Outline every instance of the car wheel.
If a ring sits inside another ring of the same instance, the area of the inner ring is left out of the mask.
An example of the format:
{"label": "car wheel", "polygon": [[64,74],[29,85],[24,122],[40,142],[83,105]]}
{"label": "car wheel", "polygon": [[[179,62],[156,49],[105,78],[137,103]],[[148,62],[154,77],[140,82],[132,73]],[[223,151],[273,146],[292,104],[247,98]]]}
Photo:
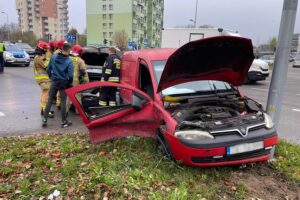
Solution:
{"label": "car wheel", "polygon": [[0,73],[3,73],[4,71],[4,67],[0,67]]}
{"label": "car wheel", "polygon": [[30,63],[24,65],[27,67],[30,66]]}
{"label": "car wheel", "polygon": [[158,150],[162,152],[164,155],[165,156],[170,159],[174,161],[175,161],[175,160],[170,150],[169,146],[162,133],[158,130],[156,136],[157,146]]}

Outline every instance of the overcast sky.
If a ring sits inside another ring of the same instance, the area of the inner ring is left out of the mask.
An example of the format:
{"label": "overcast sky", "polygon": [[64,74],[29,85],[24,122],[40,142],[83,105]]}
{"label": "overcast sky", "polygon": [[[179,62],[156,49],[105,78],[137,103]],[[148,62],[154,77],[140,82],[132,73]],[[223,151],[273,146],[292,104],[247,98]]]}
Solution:
{"label": "overcast sky", "polygon": [[[253,42],[256,44],[260,44],[266,41],[273,36],[277,36],[279,28],[283,1],[284,0],[210,0],[199,0],[197,23],[199,25],[206,24],[238,31],[241,35],[252,38]],[[172,27],[189,24],[189,19],[194,18],[196,0],[165,0],[164,27]],[[77,28],[82,33],[86,25],[85,4],[85,0],[69,0],[70,26]],[[15,0],[0,0],[0,10],[9,13],[9,22],[17,22],[17,14],[15,8]],[[300,32],[300,1],[299,3],[297,13],[295,32]],[[6,17],[4,14],[0,14],[0,24],[6,23]]]}

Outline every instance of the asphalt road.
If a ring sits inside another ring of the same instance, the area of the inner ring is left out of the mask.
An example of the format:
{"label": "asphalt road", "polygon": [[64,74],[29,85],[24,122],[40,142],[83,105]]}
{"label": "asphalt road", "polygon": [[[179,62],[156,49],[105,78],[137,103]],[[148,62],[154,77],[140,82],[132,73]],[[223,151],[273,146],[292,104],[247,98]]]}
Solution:
{"label": "asphalt road", "polygon": [[[0,135],[21,135],[43,133],[61,133],[78,131],[76,132],[87,132],[87,130],[81,121],[80,117],[70,112],[69,119],[73,122],[73,126],[65,129],[60,128],[60,112],[56,111],[55,119],[49,119],[48,128],[45,129],[41,127],[41,119],[39,107],[40,89],[34,80],[32,66],[28,67],[6,67],[4,73],[0,75]],[[281,118],[278,130],[280,137],[296,143],[300,144],[300,77],[300,69],[296,69],[289,67],[288,78],[285,90],[282,106]],[[242,86],[241,89],[246,95],[260,102],[265,106],[266,105],[270,78],[256,84]]]}
{"label": "asphalt road", "polygon": [[48,119],[48,128],[42,128],[41,125],[42,119],[40,113],[40,89],[34,79],[33,71],[33,67],[12,67],[5,67],[4,73],[0,74],[0,135],[21,135],[41,133],[62,133],[78,131],[78,132],[87,131],[80,118],[73,113],[69,113],[69,119],[73,122],[72,126],[64,129],[60,128],[61,117],[59,111],[57,111],[55,106],[52,107],[55,112],[55,119]]}

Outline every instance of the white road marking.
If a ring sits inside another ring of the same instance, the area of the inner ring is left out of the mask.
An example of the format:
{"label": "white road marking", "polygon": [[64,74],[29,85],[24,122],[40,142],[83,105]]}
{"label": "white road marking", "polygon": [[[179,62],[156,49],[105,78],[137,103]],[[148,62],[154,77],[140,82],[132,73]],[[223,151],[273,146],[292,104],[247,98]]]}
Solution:
{"label": "white road marking", "polygon": [[5,115],[5,113],[1,112],[0,113],[0,117],[4,117]]}
{"label": "white road marking", "polygon": [[265,91],[265,92],[269,90],[267,89],[256,88],[252,88],[250,89],[261,91]]}
{"label": "white road marking", "polygon": [[300,109],[291,109],[296,112],[300,112]]}

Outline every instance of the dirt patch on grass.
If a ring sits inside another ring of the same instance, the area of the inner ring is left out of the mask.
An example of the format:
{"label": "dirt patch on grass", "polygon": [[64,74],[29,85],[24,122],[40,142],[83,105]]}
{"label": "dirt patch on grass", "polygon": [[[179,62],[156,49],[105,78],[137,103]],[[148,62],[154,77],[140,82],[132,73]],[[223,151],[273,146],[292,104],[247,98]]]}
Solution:
{"label": "dirt patch on grass", "polygon": [[232,180],[242,180],[245,186],[247,193],[250,198],[248,199],[257,198],[267,200],[280,200],[284,199],[288,200],[292,199],[293,200],[300,200],[300,183],[295,182],[288,179],[285,175],[280,173],[274,168],[267,164],[258,164],[253,167],[248,167],[242,170],[237,171],[232,173]]}

